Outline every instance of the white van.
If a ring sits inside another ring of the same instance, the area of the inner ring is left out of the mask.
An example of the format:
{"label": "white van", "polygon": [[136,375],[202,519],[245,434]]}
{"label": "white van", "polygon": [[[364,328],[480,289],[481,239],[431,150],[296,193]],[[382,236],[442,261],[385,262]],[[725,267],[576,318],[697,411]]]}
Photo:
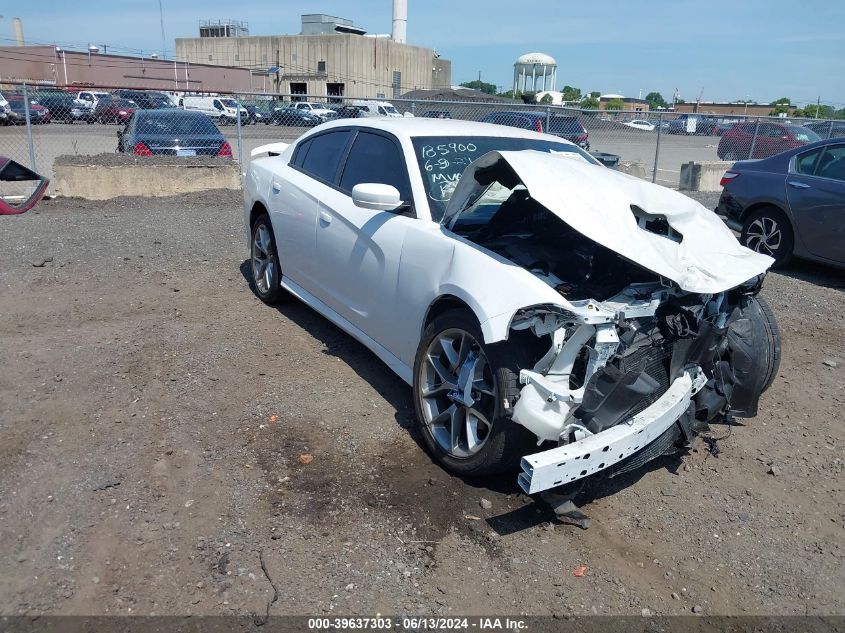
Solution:
{"label": "white van", "polygon": [[[239,107],[237,103],[234,99],[227,97],[200,97],[187,96],[179,98],[179,107],[186,110],[202,112],[216,121],[219,125],[235,124],[237,120]],[[247,126],[249,119],[248,111],[240,106],[241,124]]]}
{"label": "white van", "polygon": [[390,103],[385,101],[355,100],[351,105],[366,109],[367,116],[377,116],[400,117],[404,116]]}

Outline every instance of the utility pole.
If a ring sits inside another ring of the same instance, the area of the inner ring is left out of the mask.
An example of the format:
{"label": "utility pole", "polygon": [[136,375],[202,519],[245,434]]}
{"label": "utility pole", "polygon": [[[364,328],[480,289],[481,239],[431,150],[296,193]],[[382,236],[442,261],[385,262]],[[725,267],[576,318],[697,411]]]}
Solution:
{"label": "utility pole", "polygon": [[817,99],[817,107],[815,115],[816,120],[817,119],[819,118],[820,100],[820,95]]}
{"label": "utility pole", "polygon": [[163,13],[162,0],[159,0],[160,22],[161,33],[162,43],[162,58],[166,58],[166,42],[164,22],[163,17]]}

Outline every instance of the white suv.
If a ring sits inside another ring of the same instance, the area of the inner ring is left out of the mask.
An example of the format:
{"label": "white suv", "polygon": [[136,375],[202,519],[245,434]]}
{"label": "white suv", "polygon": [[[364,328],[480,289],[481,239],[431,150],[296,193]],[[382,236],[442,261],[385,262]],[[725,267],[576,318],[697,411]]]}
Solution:
{"label": "white suv", "polygon": [[334,118],[336,116],[336,112],[320,104],[308,102],[296,102],[293,107],[296,109],[305,111],[322,119]]}

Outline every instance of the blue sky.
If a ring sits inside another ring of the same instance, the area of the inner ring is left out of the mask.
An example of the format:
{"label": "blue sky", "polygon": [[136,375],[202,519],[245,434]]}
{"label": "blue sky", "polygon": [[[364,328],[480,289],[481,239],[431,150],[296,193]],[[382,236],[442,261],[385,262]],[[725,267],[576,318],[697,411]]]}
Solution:
{"label": "blue sky", "polygon": [[[765,103],[786,95],[801,104],[817,100],[845,108],[845,2],[838,0],[651,0],[647,2],[560,0],[521,3],[510,0],[409,0],[408,43],[432,47],[453,62],[453,83],[478,78],[510,89],[513,62],[521,53],[539,51],[552,55],[558,62],[558,88],[567,83],[587,91],[616,92],[635,97],[657,89],[668,100],[676,87],[687,102],[695,99],[703,87],[703,100],[729,100],[749,98]],[[146,51],[162,50],[158,0],[119,0],[115,2],[13,2],[0,1],[0,43],[7,44],[11,34],[11,16],[22,17],[27,42],[85,46],[90,42]],[[167,46],[172,51],[174,38],[196,36],[200,18],[234,18],[248,21],[252,35],[299,33],[300,13],[327,13],[348,18],[372,33],[390,32],[392,0],[256,0],[240,3],[216,0],[163,0]]]}

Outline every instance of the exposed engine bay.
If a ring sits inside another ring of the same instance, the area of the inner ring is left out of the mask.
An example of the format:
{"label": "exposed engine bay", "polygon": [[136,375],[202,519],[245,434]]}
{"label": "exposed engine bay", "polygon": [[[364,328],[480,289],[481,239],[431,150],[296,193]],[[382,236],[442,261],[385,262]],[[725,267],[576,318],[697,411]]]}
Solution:
{"label": "exposed engine bay", "polygon": [[[511,331],[532,333],[549,346],[533,367],[520,370],[521,391],[512,406],[512,419],[536,435],[538,447],[553,445],[559,447],[524,457],[519,483],[529,494],[565,484],[603,470],[611,476],[631,470],[656,457],[681,449],[712,422],[756,415],[758,399],[775,375],[779,356],[778,328],[766,305],[757,298],[764,273],[726,291],[700,294],[684,291],[678,283],[649,270],[582,234],[531,196],[516,174],[500,161],[474,174],[479,186],[451,227],[454,232],[532,273],[557,291],[567,307],[552,305],[527,307],[513,316]],[[632,205],[638,228],[677,244],[684,240],[663,217],[651,215]]]}

